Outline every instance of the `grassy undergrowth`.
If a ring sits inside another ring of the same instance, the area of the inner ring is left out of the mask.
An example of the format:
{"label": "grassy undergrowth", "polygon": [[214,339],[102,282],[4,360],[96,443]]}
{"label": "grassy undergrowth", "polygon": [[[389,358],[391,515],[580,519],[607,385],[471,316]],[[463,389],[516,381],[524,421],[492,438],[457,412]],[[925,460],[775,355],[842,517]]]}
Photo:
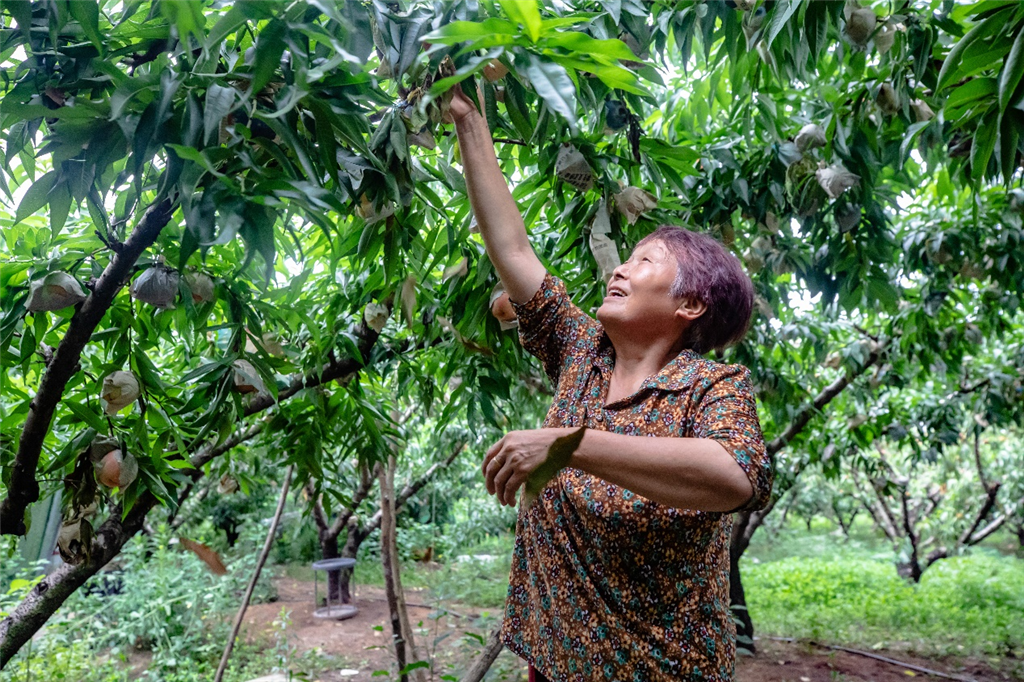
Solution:
{"label": "grassy undergrowth", "polygon": [[931,656],[958,655],[1005,658],[1024,657],[1024,560],[1007,552],[1012,543],[995,543],[936,563],[925,572],[919,585],[910,583],[896,575],[891,548],[862,527],[845,540],[823,526],[812,530],[788,528],[772,537],[760,536],[747,552],[742,563],[745,590],[756,630],[761,634],[814,639],[858,647],[900,649]]}

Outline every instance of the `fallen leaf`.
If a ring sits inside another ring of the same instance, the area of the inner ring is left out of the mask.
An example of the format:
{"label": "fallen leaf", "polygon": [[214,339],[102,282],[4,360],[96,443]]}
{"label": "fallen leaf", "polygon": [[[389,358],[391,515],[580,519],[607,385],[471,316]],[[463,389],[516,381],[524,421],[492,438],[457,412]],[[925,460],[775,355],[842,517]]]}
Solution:
{"label": "fallen leaf", "polygon": [[198,558],[205,563],[211,572],[217,575],[226,575],[228,571],[218,553],[202,543],[196,542],[183,537],[179,537],[179,541],[184,548],[195,553]]}

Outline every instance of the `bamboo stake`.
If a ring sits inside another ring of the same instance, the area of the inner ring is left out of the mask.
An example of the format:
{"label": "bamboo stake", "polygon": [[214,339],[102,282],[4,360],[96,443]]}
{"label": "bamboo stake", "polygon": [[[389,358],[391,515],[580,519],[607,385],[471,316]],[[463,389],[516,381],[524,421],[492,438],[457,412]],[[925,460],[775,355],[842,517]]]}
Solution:
{"label": "bamboo stake", "polygon": [[274,517],[273,518],[262,550],[249,582],[235,620],[218,668],[215,675],[214,682],[222,682],[232,650],[256,584],[269,555],[280,519],[284,508],[294,467],[294,465],[290,465],[286,471]]}

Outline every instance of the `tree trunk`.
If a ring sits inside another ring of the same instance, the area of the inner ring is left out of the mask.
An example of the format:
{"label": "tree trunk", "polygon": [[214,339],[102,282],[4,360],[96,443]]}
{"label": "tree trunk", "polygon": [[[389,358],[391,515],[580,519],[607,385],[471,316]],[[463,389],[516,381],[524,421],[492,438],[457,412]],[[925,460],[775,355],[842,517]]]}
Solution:
{"label": "tree trunk", "polygon": [[730,541],[730,601],[733,618],[736,624],[737,647],[752,654],[756,652],[756,646],[754,642],[754,629],[751,617],[745,601],[745,594],[740,571],[739,563],[743,553],[749,544],[749,537],[754,530],[748,531],[753,520],[753,514],[749,512],[740,512],[735,514],[732,535]]}
{"label": "tree trunk", "polygon": [[[345,544],[341,552],[342,557],[355,559],[362,544],[369,535],[371,530],[363,528],[353,516],[350,521]],[[351,603],[351,584],[352,569],[346,569],[339,572],[338,576],[339,588],[339,595],[343,603]]]}
{"label": "tree trunk", "polygon": [[[340,558],[339,549],[338,536],[327,533],[321,533],[320,538],[321,556],[325,560]],[[339,571],[327,571],[328,597],[329,602],[334,603],[340,602],[345,603],[350,603],[350,599],[341,599],[340,594],[340,588]]]}

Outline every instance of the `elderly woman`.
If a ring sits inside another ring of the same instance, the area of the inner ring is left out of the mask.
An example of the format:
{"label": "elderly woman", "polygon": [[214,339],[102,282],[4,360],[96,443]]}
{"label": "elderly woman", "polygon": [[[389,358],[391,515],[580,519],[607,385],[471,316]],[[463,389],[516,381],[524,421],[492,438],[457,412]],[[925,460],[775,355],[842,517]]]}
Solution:
{"label": "elderly woman", "polygon": [[555,440],[585,430],[568,463],[548,482],[533,505],[521,504],[502,634],[503,644],[529,663],[531,680],[643,682],[689,680],[715,682],[733,679],[736,633],[729,609],[729,541],[732,511],[761,508],[769,500],[773,468],[765,450],[747,368],[708,361],[700,355],[737,341],[747,331],[754,290],[736,258],[712,238],[665,225],[639,243],[627,261],[615,269],[595,321],[572,303],[561,281],[547,272],[530,246],[524,224],[497,163],[486,121],[467,98],[457,93],[451,107],[461,150],[469,196],[489,255],[514,306],[524,347],[540,358],[557,391],[542,429],[511,432],[488,450],[483,467],[487,487],[503,504],[514,505],[519,488],[535,479]]}

